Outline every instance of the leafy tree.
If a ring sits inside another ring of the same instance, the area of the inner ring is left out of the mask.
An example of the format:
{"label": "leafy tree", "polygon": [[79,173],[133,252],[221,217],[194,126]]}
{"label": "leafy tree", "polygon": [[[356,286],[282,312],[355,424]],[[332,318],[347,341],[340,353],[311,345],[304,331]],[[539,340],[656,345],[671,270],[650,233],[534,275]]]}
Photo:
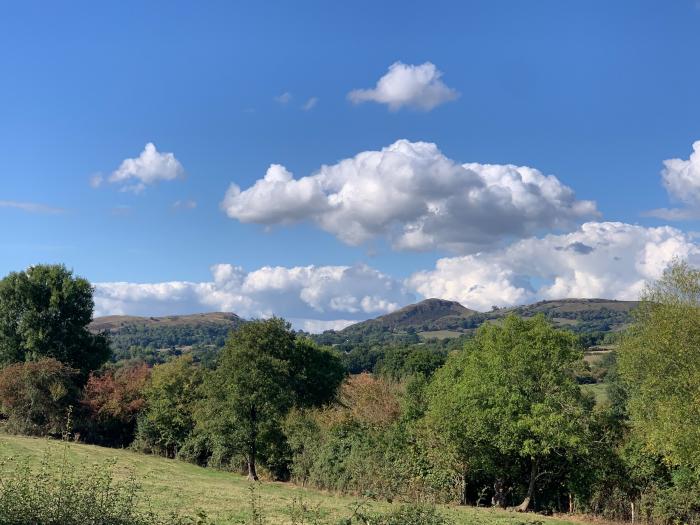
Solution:
{"label": "leafy tree", "polygon": [[447,353],[441,349],[412,346],[404,347],[395,347],[388,348],[385,354],[376,367],[378,372],[389,377],[394,380],[398,380],[415,375],[428,377],[445,363]]}
{"label": "leafy tree", "polygon": [[443,368],[437,371],[429,388],[428,420],[434,431],[441,435],[464,467],[465,486],[470,476],[486,472],[494,476],[494,503],[505,504],[505,480],[517,474],[519,465],[529,471],[520,510],[527,510],[534,496],[538,480],[549,464],[560,463],[560,459],[584,450],[587,440],[587,417],[592,407],[592,401],[583,395],[571,371],[583,358],[573,334],[555,329],[541,316],[526,320],[509,315],[501,325],[489,324],[482,326],[463,352],[451,355]]}
{"label": "leafy tree", "polygon": [[269,458],[274,455],[281,439],[281,422],[288,411],[295,406],[301,407],[319,405],[332,399],[345,375],[344,368],[336,355],[313,345],[309,340],[297,337],[287,322],[278,318],[248,322],[232,334],[219,358],[217,369],[209,376],[205,384],[207,395],[206,408],[202,416],[213,434],[225,437],[245,456],[249,479],[258,479],[256,464],[261,453]]}
{"label": "leafy tree", "polygon": [[137,443],[140,448],[169,457],[175,457],[195,427],[194,415],[195,405],[201,397],[201,386],[204,376],[202,369],[193,363],[192,355],[186,355],[153,368],[150,381],[145,391],[146,409],[139,415],[137,433]]}
{"label": "leafy tree", "polygon": [[12,273],[0,281],[0,365],[25,361],[34,361],[44,358],[53,358],[81,371],[83,379],[87,378],[88,372],[96,369],[109,358],[110,352],[107,339],[103,336],[90,333],[86,327],[91,321],[94,304],[91,284],[86,280],[75,276],[62,265],[37,265],[29,268],[25,271]]}
{"label": "leafy tree", "polygon": [[69,407],[77,402],[78,392],[74,379],[78,371],[67,366],[54,359],[49,358],[33,362],[11,364],[0,371],[0,411],[8,420],[8,428],[16,432],[35,435],[59,435],[65,426]]}
{"label": "leafy tree", "polygon": [[664,457],[669,464],[686,465],[700,469],[700,403],[700,341],[700,270],[692,268],[683,262],[673,262],[657,282],[649,285],[643,294],[634,325],[623,339],[618,359],[618,365],[628,398],[628,409],[633,428],[650,450]]}

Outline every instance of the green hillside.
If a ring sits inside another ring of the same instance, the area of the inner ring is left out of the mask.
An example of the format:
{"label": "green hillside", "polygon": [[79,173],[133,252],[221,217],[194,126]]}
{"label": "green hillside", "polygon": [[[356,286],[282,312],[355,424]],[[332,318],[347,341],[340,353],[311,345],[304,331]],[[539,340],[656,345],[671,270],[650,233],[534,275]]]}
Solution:
{"label": "green hillside", "polygon": [[612,333],[622,329],[631,322],[631,312],[637,305],[637,301],[619,301],[603,299],[568,299],[540,302],[528,305],[493,310],[489,312],[479,312],[468,309],[456,302],[436,299],[428,299],[389,314],[355,324],[336,332],[330,331],[318,337],[324,342],[334,344],[349,342],[356,342],[365,337],[378,334],[391,334],[399,339],[419,333],[422,339],[433,337],[439,338],[456,336],[470,333],[485,322],[496,322],[510,314],[526,317],[542,314],[553,322],[556,326],[592,336],[593,343],[600,342],[605,333]]}
{"label": "green hillside", "polygon": [[[159,513],[166,514],[174,509],[189,514],[201,510],[215,523],[220,525],[242,523],[250,516],[250,483],[241,475],[199,467],[184,462],[143,455],[135,452],[71,443],[67,448],[69,461],[78,468],[113,461],[118,475],[124,477],[132,474],[136,476],[153,509]],[[288,514],[291,503],[300,498],[310,506],[320,506],[325,517],[335,519],[347,516],[352,505],[357,502],[355,498],[306,489],[288,483],[267,482],[256,485],[261,505],[271,524],[291,524]],[[54,456],[61,456],[66,448],[63,443],[34,438],[0,435],[0,474],[4,476],[12,471],[13,466],[25,461],[34,466],[39,465],[48,448],[54,451]],[[485,525],[522,525],[542,523],[549,525],[566,525],[574,522],[535,515],[525,515],[502,511],[465,507],[445,506],[442,511],[454,518],[456,525],[476,524]],[[386,503],[373,502],[369,505],[376,510],[383,510],[391,506]]]}
{"label": "green hillside", "polygon": [[142,358],[152,362],[162,362],[173,355],[192,350],[202,353],[209,349],[220,348],[224,343],[230,331],[236,328],[244,321],[234,313],[215,312],[199,314],[159,317],[114,316],[100,317],[93,320],[89,327],[92,332],[106,332],[109,336],[116,359]]}
{"label": "green hillside", "polygon": [[[577,333],[586,347],[610,343],[615,333],[624,328],[631,320],[631,312],[638,304],[633,301],[618,301],[602,299],[567,299],[541,302],[505,309],[495,309],[489,312],[479,312],[466,308],[457,302],[438,299],[428,299],[382,316],[356,323],[340,331],[330,331],[310,336],[320,344],[332,346],[343,354],[351,372],[372,371],[390,346],[408,346],[421,345],[445,356],[451,349],[462,347],[463,339],[485,322],[499,322],[510,313],[527,318],[539,314],[545,315],[554,325]],[[183,353],[191,352],[197,360],[213,360],[231,331],[245,321],[233,313],[217,312],[189,315],[158,317],[113,316],[96,318],[90,325],[92,332],[105,332],[109,335],[115,360],[137,359],[152,364],[162,363]]]}

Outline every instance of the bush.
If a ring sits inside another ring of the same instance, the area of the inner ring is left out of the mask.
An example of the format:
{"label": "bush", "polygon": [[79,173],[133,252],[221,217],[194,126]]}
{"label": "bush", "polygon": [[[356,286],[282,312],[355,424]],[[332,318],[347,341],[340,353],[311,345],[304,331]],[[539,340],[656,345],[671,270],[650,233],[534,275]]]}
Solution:
{"label": "bush", "polygon": [[409,505],[404,505],[396,509],[382,515],[376,516],[374,523],[378,525],[449,525],[452,521],[443,515],[432,505],[411,504]]}
{"label": "bush", "polygon": [[60,435],[68,408],[76,402],[78,391],[74,381],[79,371],[69,367],[52,358],[48,358],[35,362],[15,363],[0,370],[0,411],[7,419],[5,426],[8,431],[31,435]]}
{"label": "bush", "polygon": [[173,513],[167,516],[159,516],[148,509],[148,502],[142,495],[139,485],[132,476],[123,481],[115,478],[115,463],[96,464],[89,468],[78,468],[67,460],[69,444],[64,442],[61,450],[55,447],[48,447],[38,467],[32,467],[29,463],[16,461],[12,458],[7,458],[0,462],[0,525],[24,525],[28,524],[45,525],[193,525],[206,523],[206,518],[203,514],[196,517],[183,516]]}
{"label": "bush", "polygon": [[82,437],[86,441],[103,445],[114,446],[126,446],[133,440],[138,413],[145,407],[144,391],[150,375],[150,370],[146,364],[121,367],[115,371],[109,370],[100,375],[91,375],[85,388],[82,403],[87,415]]}

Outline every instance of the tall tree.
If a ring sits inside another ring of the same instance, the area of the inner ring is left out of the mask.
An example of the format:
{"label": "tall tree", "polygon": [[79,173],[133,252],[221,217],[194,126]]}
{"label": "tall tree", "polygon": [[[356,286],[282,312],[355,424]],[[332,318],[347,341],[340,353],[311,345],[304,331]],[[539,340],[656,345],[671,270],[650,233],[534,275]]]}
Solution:
{"label": "tall tree", "polygon": [[86,326],[91,322],[94,304],[92,287],[88,281],[74,275],[62,265],[37,265],[29,268],[25,271],[12,273],[0,281],[0,365],[25,361],[34,361],[44,358],[53,358],[81,371],[83,380],[87,379],[88,372],[96,369],[110,357],[109,343],[104,336],[90,333]]}
{"label": "tall tree", "polygon": [[628,398],[628,410],[633,428],[648,450],[662,456],[670,465],[700,468],[700,377],[700,270],[690,267],[687,263],[676,261],[669,266],[658,281],[649,285],[643,293],[634,324],[623,339],[619,353],[618,365]]}
{"label": "tall tree", "polygon": [[526,511],[531,504],[541,472],[546,469],[548,462],[581,451],[586,442],[587,418],[593,403],[583,395],[574,378],[573,370],[583,359],[574,334],[554,329],[541,315],[531,320],[509,316],[502,325],[486,324],[480,328],[476,336],[461,353],[451,355],[444,367],[437,371],[429,388],[428,422],[454,449],[453,453],[464,468],[465,481],[475,473],[490,472],[494,479],[494,502],[505,505],[503,486],[506,479],[513,474],[513,462],[523,463],[529,472],[523,484],[524,497],[517,510]]}
{"label": "tall tree", "polygon": [[332,399],[346,374],[338,356],[319,348],[305,338],[298,338],[286,321],[278,318],[271,319],[248,322],[232,334],[220,356],[216,370],[209,376],[205,384],[208,397],[208,408],[204,417],[208,419],[208,426],[234,443],[246,458],[249,479],[258,480],[257,461],[261,453],[280,439],[282,419],[293,406],[317,406]]}
{"label": "tall tree", "polygon": [[136,440],[137,445],[147,451],[171,457],[176,456],[195,426],[194,413],[195,405],[201,398],[201,386],[204,376],[202,368],[193,362],[193,358],[189,353],[167,363],[155,366],[152,370],[150,381],[145,391],[146,409],[139,415]]}

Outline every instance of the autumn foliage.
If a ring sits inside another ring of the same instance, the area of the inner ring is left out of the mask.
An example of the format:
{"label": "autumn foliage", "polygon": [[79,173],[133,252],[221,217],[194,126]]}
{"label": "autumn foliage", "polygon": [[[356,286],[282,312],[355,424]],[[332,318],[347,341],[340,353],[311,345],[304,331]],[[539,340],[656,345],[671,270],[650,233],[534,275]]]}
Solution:
{"label": "autumn foliage", "polygon": [[133,437],[137,417],[139,413],[145,406],[144,390],[147,386],[150,375],[150,368],[144,364],[122,367],[116,371],[109,370],[99,375],[93,374],[89,377],[81,402],[86,419],[86,438],[90,441],[112,445],[127,445]]}

